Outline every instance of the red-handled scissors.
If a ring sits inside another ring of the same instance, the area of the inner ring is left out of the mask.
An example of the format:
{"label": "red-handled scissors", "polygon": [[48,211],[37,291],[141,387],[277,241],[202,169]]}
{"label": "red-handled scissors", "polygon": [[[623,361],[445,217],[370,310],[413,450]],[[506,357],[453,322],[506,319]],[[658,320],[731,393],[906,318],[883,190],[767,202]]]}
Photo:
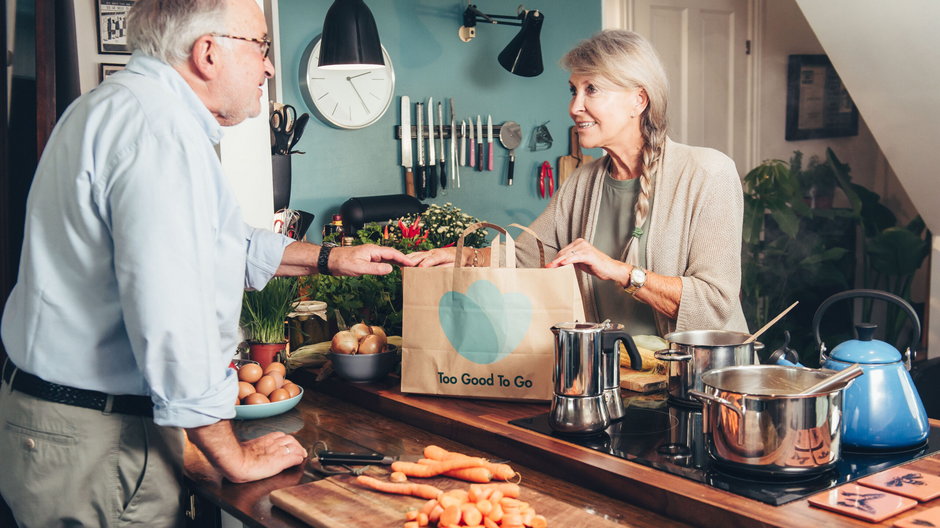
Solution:
{"label": "red-handled scissors", "polygon": [[539,181],[539,193],[542,198],[546,198],[546,180],[547,178],[548,197],[552,197],[554,192],[554,183],[553,170],[551,165],[548,161],[544,161],[540,168]]}

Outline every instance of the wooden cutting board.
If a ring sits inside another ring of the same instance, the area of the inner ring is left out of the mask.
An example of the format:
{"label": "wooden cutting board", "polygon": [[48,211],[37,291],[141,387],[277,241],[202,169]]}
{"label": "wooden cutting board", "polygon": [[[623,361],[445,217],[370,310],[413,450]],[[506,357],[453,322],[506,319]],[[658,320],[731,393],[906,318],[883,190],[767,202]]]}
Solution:
{"label": "wooden cutting board", "polygon": [[589,162],[593,160],[593,156],[587,156],[582,154],[576,129],[573,125],[569,130],[570,148],[570,154],[559,158],[558,165],[558,187],[560,187],[563,183],[581,164]]}
{"label": "wooden cutting board", "polygon": [[642,393],[646,393],[664,390],[667,388],[667,376],[664,374],[656,374],[652,372],[640,371],[630,370],[632,369],[621,368],[620,376],[621,380],[620,384],[621,388],[632,391]]}
{"label": "wooden cutting board", "polygon": [[[355,484],[353,475],[337,475],[322,480],[272,491],[269,498],[273,504],[316,528],[401,528],[405,521],[405,512],[411,509],[419,509],[427,500],[406,496],[385,494],[365,489]],[[622,526],[523,486],[520,499],[529,503],[537,513],[545,516],[551,528],[614,528]],[[444,490],[456,488],[469,488],[469,483],[446,478],[418,479],[414,481],[434,485]]]}

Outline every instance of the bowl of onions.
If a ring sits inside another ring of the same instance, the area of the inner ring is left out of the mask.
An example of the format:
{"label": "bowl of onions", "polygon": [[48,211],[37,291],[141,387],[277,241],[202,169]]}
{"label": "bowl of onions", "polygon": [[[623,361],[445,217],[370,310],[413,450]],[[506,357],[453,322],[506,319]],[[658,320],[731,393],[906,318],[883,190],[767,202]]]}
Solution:
{"label": "bowl of onions", "polygon": [[358,323],[344,331],[337,332],[332,341],[330,351],[327,356],[332,362],[334,371],[343,379],[353,382],[366,382],[375,381],[384,377],[394,368],[398,361],[397,351],[387,343],[387,338],[383,329],[377,326],[370,326],[363,323]]}

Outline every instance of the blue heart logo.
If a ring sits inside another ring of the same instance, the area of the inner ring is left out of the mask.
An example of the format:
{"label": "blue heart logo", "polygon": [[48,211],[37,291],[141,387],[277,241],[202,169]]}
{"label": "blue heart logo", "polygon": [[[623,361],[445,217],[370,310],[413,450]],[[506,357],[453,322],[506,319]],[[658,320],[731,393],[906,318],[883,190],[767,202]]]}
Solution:
{"label": "blue heart logo", "polygon": [[521,342],[528,330],[532,317],[532,304],[530,299],[522,293],[501,293],[495,284],[486,280],[479,280],[470,285],[465,294],[451,290],[442,296],[439,303],[439,314],[440,322],[445,334],[453,347],[461,356],[477,364],[491,364],[510,354]]}

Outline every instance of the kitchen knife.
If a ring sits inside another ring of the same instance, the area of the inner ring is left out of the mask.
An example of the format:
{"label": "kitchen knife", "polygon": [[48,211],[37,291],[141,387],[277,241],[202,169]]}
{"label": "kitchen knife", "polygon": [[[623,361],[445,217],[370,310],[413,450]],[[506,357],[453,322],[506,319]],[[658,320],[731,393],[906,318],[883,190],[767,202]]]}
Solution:
{"label": "kitchen knife", "polygon": [[451,146],[452,174],[451,179],[456,182],[456,187],[459,188],[459,166],[458,159],[457,134],[456,121],[452,117],[451,122]]}
{"label": "kitchen knife", "polygon": [[434,129],[433,113],[434,114],[433,98],[429,98],[427,109],[428,113],[428,140],[429,150],[428,161],[429,169],[427,177],[427,193],[430,198],[436,198],[438,182],[437,175],[437,161],[435,152]]}
{"label": "kitchen knife", "polygon": [[462,167],[467,165],[467,157],[466,146],[467,136],[466,121],[461,119],[460,139],[459,154],[459,163]]}
{"label": "kitchen knife", "polygon": [[480,171],[484,170],[484,160],[483,143],[483,132],[481,120],[481,116],[479,115],[477,116],[476,127],[477,155],[477,170]]}
{"label": "kitchen knife", "polygon": [[493,157],[494,153],[493,148],[493,128],[491,115],[488,115],[487,122],[487,170],[492,172],[493,168]]}
{"label": "kitchen knife", "polygon": [[469,140],[469,159],[468,164],[471,168],[475,167],[476,163],[476,153],[475,130],[473,122],[472,116],[469,120]]}
{"label": "kitchen knife", "polygon": [[355,465],[390,465],[397,460],[397,457],[386,456],[379,453],[347,453],[328,451],[322,451],[316,454],[317,458],[321,465],[338,465],[342,464]]}
{"label": "kitchen knife", "polygon": [[401,164],[405,170],[405,185],[407,194],[411,196],[415,196],[415,191],[414,176],[412,170],[413,163],[412,158],[411,123],[411,114],[410,98],[407,96],[401,96]]}
{"label": "kitchen knife", "polygon": [[419,200],[423,200],[427,198],[426,189],[427,191],[426,179],[423,137],[423,118],[424,104],[419,102],[415,104],[416,121],[417,129],[417,162],[415,183],[416,189],[416,196]]}
{"label": "kitchen knife", "polygon": [[439,150],[440,172],[440,182],[442,193],[443,195],[447,185],[446,166],[446,160],[445,145],[444,132],[443,103],[438,101],[437,110],[438,114]]}

